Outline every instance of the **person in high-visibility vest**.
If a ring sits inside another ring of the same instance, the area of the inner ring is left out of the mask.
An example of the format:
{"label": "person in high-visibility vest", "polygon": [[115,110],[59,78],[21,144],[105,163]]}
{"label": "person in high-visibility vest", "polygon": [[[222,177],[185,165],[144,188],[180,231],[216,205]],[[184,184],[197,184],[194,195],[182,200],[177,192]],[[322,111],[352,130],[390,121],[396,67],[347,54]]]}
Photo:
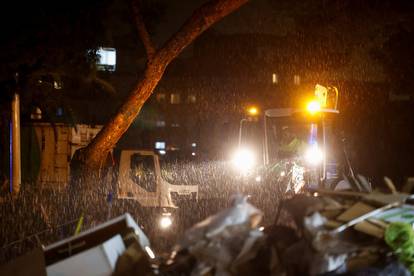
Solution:
{"label": "person in high-visibility vest", "polygon": [[280,145],[278,150],[280,155],[283,157],[294,157],[299,156],[304,153],[307,147],[307,143],[298,137],[294,132],[290,131],[288,127],[284,127],[286,128],[283,128],[282,140],[282,144]]}

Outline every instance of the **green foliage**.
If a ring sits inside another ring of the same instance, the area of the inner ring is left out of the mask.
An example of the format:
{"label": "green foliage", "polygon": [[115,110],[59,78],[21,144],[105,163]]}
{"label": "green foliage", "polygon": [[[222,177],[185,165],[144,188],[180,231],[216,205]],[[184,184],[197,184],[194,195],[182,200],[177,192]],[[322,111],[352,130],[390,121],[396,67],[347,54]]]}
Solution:
{"label": "green foliage", "polygon": [[406,223],[399,222],[395,222],[390,224],[387,228],[385,232],[385,241],[397,255],[402,263],[409,269],[411,273],[414,273],[414,232],[411,225]]}

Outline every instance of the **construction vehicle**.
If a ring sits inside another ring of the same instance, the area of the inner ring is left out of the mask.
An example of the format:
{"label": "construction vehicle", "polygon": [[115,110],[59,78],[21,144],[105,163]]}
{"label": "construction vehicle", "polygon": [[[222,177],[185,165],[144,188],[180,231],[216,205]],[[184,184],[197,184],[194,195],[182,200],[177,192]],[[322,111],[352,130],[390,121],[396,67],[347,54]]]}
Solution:
{"label": "construction vehicle", "polygon": [[[262,120],[249,118],[248,121],[258,123],[261,134],[257,135],[254,143],[243,143],[243,133],[247,133],[247,126],[243,131],[244,124],[240,124],[239,139],[239,146],[233,160],[234,165],[243,175],[251,180],[246,182],[252,186],[262,183],[278,183],[278,187],[283,186],[284,192],[291,191],[295,193],[304,188],[316,188],[333,186],[339,179],[339,167],[336,141],[333,129],[338,113],[338,90],[334,87],[327,87],[316,85],[314,98],[307,104],[306,108],[279,108],[264,110]],[[251,150],[252,144],[255,151]]]}

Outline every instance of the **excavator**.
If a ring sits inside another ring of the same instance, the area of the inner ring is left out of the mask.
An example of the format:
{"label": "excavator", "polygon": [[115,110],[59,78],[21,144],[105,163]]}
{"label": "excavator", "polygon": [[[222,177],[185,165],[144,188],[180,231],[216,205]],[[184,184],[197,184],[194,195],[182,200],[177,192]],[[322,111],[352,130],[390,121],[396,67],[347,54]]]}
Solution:
{"label": "excavator", "polygon": [[268,189],[258,189],[258,187],[277,188],[279,193],[297,193],[303,189],[332,188],[340,179],[341,166],[340,162],[341,150],[335,131],[335,126],[339,115],[338,102],[339,93],[336,87],[327,87],[317,84],[315,88],[314,97],[304,107],[280,108],[274,108],[263,111],[263,118],[252,118],[253,114],[249,112],[250,116],[245,120],[256,123],[260,133],[253,143],[243,143],[243,137],[248,136],[247,124],[240,124],[239,135],[239,146],[232,160],[234,167],[242,178],[245,191],[254,190],[268,191]]}

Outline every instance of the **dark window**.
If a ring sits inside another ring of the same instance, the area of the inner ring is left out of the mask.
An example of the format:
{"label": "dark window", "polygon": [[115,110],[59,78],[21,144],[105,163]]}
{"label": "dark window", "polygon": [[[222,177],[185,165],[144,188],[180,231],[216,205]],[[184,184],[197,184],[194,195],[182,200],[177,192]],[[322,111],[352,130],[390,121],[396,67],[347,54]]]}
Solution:
{"label": "dark window", "polygon": [[131,179],[138,185],[150,192],[156,192],[156,178],[154,162],[153,156],[148,155],[135,154],[131,156],[131,162],[130,166],[131,170]]}

